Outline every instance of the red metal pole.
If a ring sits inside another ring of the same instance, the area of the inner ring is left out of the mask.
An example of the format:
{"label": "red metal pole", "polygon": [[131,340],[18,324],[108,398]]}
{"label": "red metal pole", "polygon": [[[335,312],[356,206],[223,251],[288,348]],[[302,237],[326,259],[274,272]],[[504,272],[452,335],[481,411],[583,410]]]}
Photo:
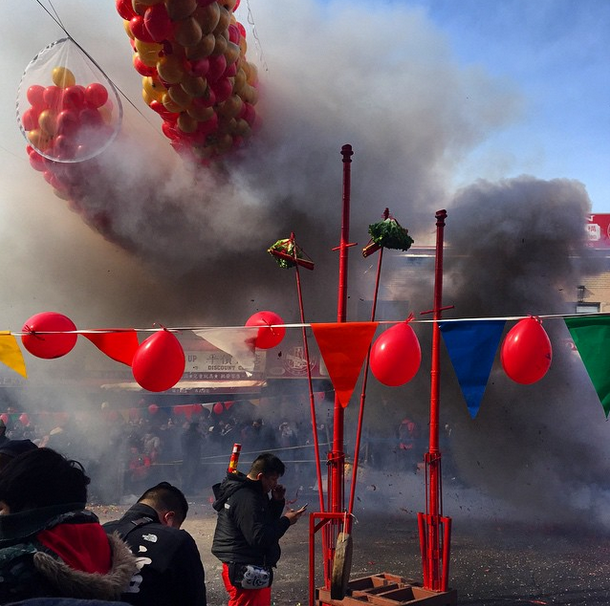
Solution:
{"label": "red metal pole", "polygon": [[[317,427],[317,420],[315,407],[309,349],[306,331],[304,309],[300,277],[299,268],[297,261],[297,249],[295,244],[293,248],[295,267],[296,284],[302,328],[302,334],[305,358],[307,366],[307,374],[310,406],[310,410],[312,421],[312,429],[314,444],[317,483],[318,487],[320,511],[324,511],[324,503],[321,468],[319,453],[319,443]],[[295,242],[295,234],[291,233],[291,240]]]}
{"label": "red metal pole", "polygon": [[426,519],[427,524],[426,535],[423,540],[425,545],[426,559],[424,563],[424,585],[433,590],[442,590],[443,584],[441,562],[443,552],[442,547],[443,536],[441,532],[442,501],[441,486],[441,454],[439,448],[440,358],[440,330],[438,322],[441,318],[442,312],[443,245],[444,228],[447,215],[446,210],[440,210],[436,212],[437,225],[433,318],[434,318],[432,338],[431,369],[430,417],[429,426],[429,449],[425,456],[425,461],[427,470],[428,492]]}
{"label": "red metal pole", "polygon": [[[342,217],[340,245],[336,248],[340,251],[339,264],[337,322],[345,322],[347,315],[347,289],[348,267],[349,229],[351,189],[351,157],[353,153],[351,145],[347,144],[341,148],[343,168]],[[335,396],[333,423],[333,434],[332,449],[328,455],[328,496],[329,504],[328,511],[332,513],[342,512],[344,508],[344,465],[345,461],[344,444],[344,410],[337,396]],[[331,582],[335,547],[335,539],[337,534],[338,522],[334,520],[325,527],[325,543],[328,548],[328,557],[325,563],[325,583],[328,588]]]}

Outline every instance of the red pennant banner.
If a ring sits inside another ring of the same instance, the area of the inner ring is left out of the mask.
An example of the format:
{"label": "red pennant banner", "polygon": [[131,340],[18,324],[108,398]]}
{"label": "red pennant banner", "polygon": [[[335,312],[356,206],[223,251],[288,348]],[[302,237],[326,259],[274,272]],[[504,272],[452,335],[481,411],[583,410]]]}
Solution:
{"label": "red pennant banner", "polygon": [[367,353],[377,328],[378,322],[348,322],[344,323],[322,323],[310,324],[339,401],[344,408],[348,405]]}
{"label": "red pennant banner", "polygon": [[121,363],[131,366],[134,355],[139,346],[137,334],[134,329],[122,329],[110,332],[108,328],[109,332],[103,331],[98,332],[82,333],[84,337],[91,341],[94,345],[110,358]]}

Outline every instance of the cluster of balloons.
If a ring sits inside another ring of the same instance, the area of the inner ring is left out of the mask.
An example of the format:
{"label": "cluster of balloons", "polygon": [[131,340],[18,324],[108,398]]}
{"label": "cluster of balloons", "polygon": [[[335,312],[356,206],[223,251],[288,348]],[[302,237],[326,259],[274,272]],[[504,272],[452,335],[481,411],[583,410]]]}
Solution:
{"label": "cluster of balloons", "polygon": [[[136,350],[131,363],[132,372],[135,380],[144,389],[154,392],[166,391],[174,386],[181,378],[185,370],[185,355],[181,344],[175,335],[166,328],[162,328],[143,341]],[[34,356],[45,359],[54,359],[64,356],[74,348],[78,335],[75,324],[65,315],[55,312],[42,312],[31,317],[23,324],[21,340],[26,350]],[[253,339],[254,346],[261,349],[267,349],[277,346],[282,340],[286,331],[282,318],[273,312],[265,311],[251,315],[245,326],[259,327]]]}
{"label": "cluster of balloons", "polygon": [[250,135],[256,119],[255,105],[258,99],[256,66],[246,60],[246,29],[236,20],[234,12],[239,5],[239,0],[116,0],[116,10],[122,18],[133,49],[133,66],[142,77],[144,99],[148,106],[159,114],[163,120],[162,129],[174,149],[206,164],[212,159],[237,148]]}
{"label": "cluster of balloons", "polygon": [[52,68],[51,77],[53,84],[46,86],[35,84],[28,87],[26,95],[29,106],[21,115],[21,123],[33,152],[49,159],[61,162],[78,162],[89,158],[98,153],[100,147],[113,138],[115,131],[112,125],[113,115],[113,106],[106,86],[98,81],[85,86],[77,83],[72,71],[62,65]]}
{"label": "cluster of balloons", "polygon": [[112,142],[118,132],[122,118],[122,107],[117,92],[101,69],[69,37],[53,42],[38,53],[25,69],[17,94],[17,114],[18,124],[30,147],[37,154],[32,157],[32,162],[42,162],[41,157],[55,162],[66,163],[78,163],[96,156]]}
{"label": "cluster of balloons", "polygon": [[18,124],[26,140],[29,162],[34,169],[41,172],[58,197],[70,201],[72,209],[81,212],[88,223],[103,233],[107,232],[107,217],[98,216],[100,211],[86,211],[81,203],[90,189],[90,176],[97,166],[95,158],[110,145],[119,132],[122,119],[122,106],[116,89],[97,65],[68,37],[51,44],[37,54],[24,71],[17,95],[17,114]]}
{"label": "cluster of balloons", "polygon": [[[552,360],[552,348],[550,340],[539,318],[530,317],[519,321],[507,334],[501,346],[501,364],[507,376],[515,382],[522,384],[532,384],[542,379],[549,370]],[[395,325],[380,335],[371,348],[370,359],[371,371],[377,380],[388,386],[400,386],[410,381],[416,375],[421,363],[421,348],[417,337],[407,321]]]}

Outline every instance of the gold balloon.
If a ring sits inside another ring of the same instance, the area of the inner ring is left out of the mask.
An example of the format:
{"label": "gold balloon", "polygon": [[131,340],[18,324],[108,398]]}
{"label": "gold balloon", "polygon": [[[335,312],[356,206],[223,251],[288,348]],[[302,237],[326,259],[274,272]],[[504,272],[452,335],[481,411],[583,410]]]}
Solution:
{"label": "gold balloon", "polygon": [[240,49],[238,45],[230,41],[227,43],[227,47],[224,54],[227,60],[227,65],[230,65],[235,62],[239,58],[240,54]]}
{"label": "gold balloon", "polygon": [[192,76],[185,73],[185,76],[181,82],[180,81],[180,85],[184,90],[185,92],[194,97],[200,97],[204,95],[207,91],[208,87],[207,79],[203,77]]}
{"label": "gold balloon", "polygon": [[213,33],[220,20],[220,6],[215,2],[214,2],[204,7],[198,7],[193,14],[193,18],[198,22],[201,27],[203,34]]}
{"label": "gold balloon", "polygon": [[167,91],[163,84],[159,80],[152,77],[143,77],[142,82],[143,88],[149,98],[152,100],[162,101],[163,96]]}
{"label": "gold balloon", "polygon": [[204,35],[199,43],[195,46],[186,48],[186,57],[190,60],[196,60],[203,59],[209,56],[215,48],[216,38],[211,32],[210,34]]}
{"label": "gold balloon", "polygon": [[252,63],[248,62],[244,62],[243,68],[246,72],[247,78],[247,83],[253,86],[257,83],[258,79],[258,69],[256,65]]}
{"label": "gold balloon", "polygon": [[169,96],[173,102],[183,110],[187,108],[191,104],[192,100],[192,96],[187,93],[180,84],[175,84],[169,88],[168,91]]}
{"label": "gold balloon", "polygon": [[192,17],[187,17],[187,18],[177,22],[175,27],[174,36],[178,43],[185,47],[189,47],[194,46],[199,43],[203,35],[201,27],[197,21]]}
{"label": "gold balloon", "polygon": [[167,92],[163,97],[162,102],[165,108],[169,111],[174,113],[178,113],[182,111],[182,107],[176,104],[171,98]]}
{"label": "gold balloon", "polygon": [[221,33],[215,37],[215,44],[212,53],[213,56],[217,56],[225,54],[228,45],[228,41]]}
{"label": "gold balloon", "polygon": [[175,84],[181,81],[185,73],[185,67],[182,60],[174,55],[166,55],[158,59],[156,66],[159,77],[166,82],[171,84]]}
{"label": "gold balloon", "polygon": [[173,21],[177,21],[185,18],[191,15],[196,9],[198,5],[197,0],[165,0],[166,5],[170,19]]}
{"label": "gold balloon", "polygon": [[239,96],[235,95],[231,95],[227,100],[218,105],[218,114],[224,118],[233,118],[237,116],[241,110],[243,106],[243,101]]}
{"label": "gold balloon", "polygon": [[235,93],[242,95],[244,92],[247,85],[247,78],[246,73],[244,69],[240,68],[236,73],[234,79],[234,85],[233,89]]}
{"label": "gold balloon", "polygon": [[217,35],[227,30],[231,20],[231,13],[224,8],[220,6],[220,16],[219,21],[214,31],[215,34]]}
{"label": "gold balloon", "polygon": [[58,66],[52,69],[52,80],[54,84],[60,88],[66,88],[75,85],[76,81],[75,77],[72,71],[65,67]]}
{"label": "gold balloon", "polygon": [[196,131],[198,125],[198,121],[185,113],[181,113],[177,120],[177,127],[182,131],[186,133],[192,133]]}
{"label": "gold balloon", "polygon": [[123,20],[123,23],[124,29],[129,38],[133,40],[135,39],[130,27],[130,21],[126,20]]}
{"label": "gold balloon", "polygon": [[163,48],[162,44],[144,42],[135,38],[135,47],[139,57],[143,64],[149,67],[156,67],[156,65],[159,60],[159,55]]}
{"label": "gold balloon", "polygon": [[193,104],[186,110],[189,116],[196,120],[200,122],[205,122],[210,119],[214,115],[215,111],[213,107],[208,107],[198,106]]}
{"label": "gold balloon", "polygon": [[247,121],[243,119],[237,119],[234,134],[246,138],[251,135],[251,128]]}
{"label": "gold balloon", "polygon": [[39,116],[38,121],[42,133],[52,137],[57,133],[57,114],[49,109],[41,111]]}
{"label": "gold balloon", "polygon": [[36,149],[40,151],[45,151],[49,147],[51,142],[51,138],[47,134],[43,133],[41,129],[34,129],[27,132],[27,137],[31,145]]}

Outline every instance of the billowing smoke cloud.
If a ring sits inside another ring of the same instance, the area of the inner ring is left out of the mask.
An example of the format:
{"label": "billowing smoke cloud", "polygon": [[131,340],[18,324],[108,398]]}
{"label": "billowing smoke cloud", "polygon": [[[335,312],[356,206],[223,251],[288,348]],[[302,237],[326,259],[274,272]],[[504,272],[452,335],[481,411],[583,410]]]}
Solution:
{"label": "billowing smoke cloud", "polygon": [[[303,277],[307,320],[334,320],[337,255],[330,250],[339,240],[342,167],[340,150],[343,143],[353,144],[351,240],[365,245],[368,225],[378,220],[386,206],[420,244],[433,242],[434,210],[448,207],[446,301],[459,317],[566,312],[565,303],[583,271],[593,271],[584,254],[581,224],[590,202],[582,185],[560,180],[544,182],[528,177],[497,183],[476,183],[451,198],[450,183],[453,172],[479,143],[520,116],[521,98],[511,84],[455,61],[446,40],[421,12],[393,4],[291,0],[278,3],[250,1],[257,34],[249,33],[248,60],[260,62],[260,127],[247,147],[215,168],[192,166],[178,158],[158,130],[157,117],[140,101],[139,78],[131,66],[129,45],[113,6],[89,2],[96,15],[96,28],[73,8],[64,15],[67,26],[141,110],[141,115],[127,104],[123,133],[87,173],[87,192],[78,213],[71,213],[28,166],[7,160],[13,175],[3,194],[3,279],[15,288],[3,289],[2,300],[16,331],[30,314],[53,308],[68,314],[80,327],[146,325],[159,321],[167,325],[240,324],[257,309],[274,309],[288,322],[299,320],[292,272],[280,271],[265,251],[270,244],[294,231],[301,246],[316,262],[316,271]],[[599,411],[589,388],[586,407],[576,408],[588,380],[568,355],[556,350],[554,368],[538,387],[513,386],[495,370],[478,418],[470,421],[455,384],[443,387],[443,421],[452,427],[453,456],[464,480],[512,500],[518,487],[527,501],[548,504],[550,496],[575,505],[588,503],[587,481],[579,484],[578,503],[565,493],[565,482],[591,464],[598,451],[576,437],[585,422],[592,442],[600,443]],[[403,407],[418,415],[425,431],[428,392],[425,351],[423,369],[409,387],[391,392],[373,387],[369,417],[371,428],[399,415]],[[431,275],[423,270],[402,283],[395,278],[388,290],[416,311],[432,307]],[[371,262],[352,252],[350,270],[350,314],[359,299],[371,299],[373,286]],[[78,219],[84,215],[102,219],[108,242]],[[554,336],[563,334],[550,320],[545,326]]]}
{"label": "billowing smoke cloud", "polygon": [[[265,251],[270,244],[294,230],[299,242],[317,264],[315,277],[307,283],[308,310],[321,320],[330,317],[335,305],[328,288],[335,279],[337,260],[330,250],[338,241],[341,207],[341,144],[350,143],[354,148],[351,239],[367,243],[367,225],[379,219],[386,205],[414,231],[428,228],[428,213],[445,197],[444,184],[465,153],[516,116],[520,105],[519,96],[504,83],[454,61],[446,42],[421,13],[401,7],[378,7],[341,3],[320,6],[313,2],[285,2],[281,7],[251,2],[257,36],[250,34],[248,58],[255,61],[261,53],[259,114],[262,123],[249,146],[214,169],[188,165],[171,150],[166,139],[150,126],[159,119],[139,101],[145,121],[126,105],[126,121],[121,138],[83,173],[87,193],[78,210],[123,248],[142,262],[143,271],[161,279],[161,295],[149,304],[165,316],[164,321],[238,323],[263,304],[294,309],[293,280],[281,277]],[[139,79],[129,62],[130,49],[118,15],[109,15],[108,34],[116,44],[107,63],[115,65],[122,50],[123,62],[108,74],[137,99]],[[167,291],[180,292],[182,304],[169,314],[162,301]],[[100,45],[92,39],[88,51],[95,57]],[[381,31],[388,44],[374,44]],[[358,289],[356,267],[352,287]]]}

